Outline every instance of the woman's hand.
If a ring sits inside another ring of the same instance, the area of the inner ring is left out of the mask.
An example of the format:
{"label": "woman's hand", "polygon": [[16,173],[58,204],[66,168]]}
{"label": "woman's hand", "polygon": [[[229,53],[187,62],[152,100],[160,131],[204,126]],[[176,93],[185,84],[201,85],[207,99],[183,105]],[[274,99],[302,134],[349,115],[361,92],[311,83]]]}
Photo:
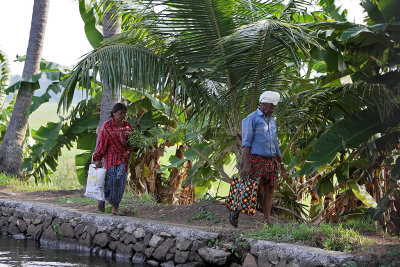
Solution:
{"label": "woman's hand", "polygon": [[97,165],[96,166],[96,168],[101,168],[102,166],[102,162],[100,161],[93,161],[93,164]]}

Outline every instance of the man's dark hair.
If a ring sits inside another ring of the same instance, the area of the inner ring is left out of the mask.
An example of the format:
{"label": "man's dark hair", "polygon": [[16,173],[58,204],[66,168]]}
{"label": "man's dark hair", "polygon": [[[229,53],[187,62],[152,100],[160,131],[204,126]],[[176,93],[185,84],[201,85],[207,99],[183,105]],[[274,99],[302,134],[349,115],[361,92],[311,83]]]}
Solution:
{"label": "man's dark hair", "polygon": [[127,108],[125,104],[121,103],[116,103],[113,107],[112,112],[111,110],[110,118],[112,118],[114,113],[115,113],[121,110],[127,110]]}

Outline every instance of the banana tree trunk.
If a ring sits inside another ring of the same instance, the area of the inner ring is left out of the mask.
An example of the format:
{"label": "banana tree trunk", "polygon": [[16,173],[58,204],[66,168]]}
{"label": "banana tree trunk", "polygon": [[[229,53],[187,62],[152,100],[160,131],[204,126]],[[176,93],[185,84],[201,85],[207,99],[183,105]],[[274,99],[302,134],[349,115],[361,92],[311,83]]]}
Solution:
{"label": "banana tree trunk", "polygon": [[147,148],[146,152],[135,161],[130,169],[130,173],[131,175],[130,179],[129,184],[133,191],[139,194],[146,193],[150,194],[154,197],[156,190],[156,181],[158,176],[157,171],[159,168],[159,163],[160,159],[164,153],[164,148],[156,146],[153,148]]}
{"label": "banana tree trunk", "polygon": [[[162,174],[157,172],[160,166],[159,162],[164,153],[164,144],[159,147],[155,147],[154,149],[148,148],[145,154],[136,159],[132,164],[130,169],[131,177],[129,183],[130,186],[134,192],[140,195],[144,193],[151,194],[156,201],[161,203],[166,201],[169,205],[178,204],[190,204],[194,202],[195,198],[195,190],[193,186],[189,185],[181,186],[182,181],[186,179],[188,173],[192,167],[192,163],[189,161],[185,162],[181,168],[173,168],[170,173],[168,180],[168,185],[163,185],[162,178]],[[175,156],[183,160],[184,156],[183,153],[186,148],[183,144],[176,149]]]}
{"label": "banana tree trunk", "polygon": [[[29,83],[24,83],[18,92],[17,97],[9,124],[2,143],[0,147],[0,172],[3,172],[13,176],[16,175],[20,176],[20,168],[23,156],[23,146],[29,117],[24,114],[30,106],[32,97],[35,92]],[[47,21],[50,0],[35,0],[34,2],[29,40],[22,78],[25,78],[33,75],[39,73],[40,63]]]}
{"label": "banana tree trunk", "polygon": [[[194,199],[194,194],[188,193],[190,194],[183,194],[184,190],[180,190],[182,182],[186,177],[192,166],[191,162],[187,161],[180,169],[176,168],[176,167],[172,169],[169,176],[169,180],[167,188],[167,193],[166,198],[169,205],[184,203],[186,204],[193,203]],[[181,159],[185,158],[183,154],[186,148],[184,145],[180,145],[176,151],[175,156]]]}
{"label": "banana tree trunk", "polygon": [[[118,1],[108,1],[104,4],[103,9],[104,14],[103,17],[103,36],[104,40],[113,36],[117,34],[121,33],[121,19],[117,15]],[[113,90],[112,85],[105,82],[103,82],[102,86],[102,90],[101,109],[100,114],[99,129],[101,128],[104,122],[108,120],[112,109],[113,105],[121,100],[121,92],[118,90]]]}

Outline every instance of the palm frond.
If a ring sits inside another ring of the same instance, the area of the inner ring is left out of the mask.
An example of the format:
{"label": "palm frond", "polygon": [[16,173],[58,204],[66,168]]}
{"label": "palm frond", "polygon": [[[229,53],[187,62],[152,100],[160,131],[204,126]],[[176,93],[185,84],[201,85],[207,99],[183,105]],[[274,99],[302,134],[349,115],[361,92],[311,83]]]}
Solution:
{"label": "palm frond", "polygon": [[95,74],[99,74],[100,80],[103,84],[106,83],[114,90],[121,90],[123,84],[133,88],[148,89],[154,92],[159,92],[163,86],[167,77],[165,63],[163,59],[159,57],[149,49],[142,46],[118,43],[103,46],[89,53],[78,64],[74,69],[72,73],[63,83],[65,89],[61,95],[60,104],[62,103],[65,109],[71,105],[74,90],[78,84],[90,92],[94,89],[92,81],[97,78]]}
{"label": "palm frond", "polygon": [[[298,63],[297,53],[299,52],[306,56],[308,55],[307,45],[317,45],[315,41],[300,27],[274,20],[263,20],[241,27],[231,35],[226,37],[221,40],[221,46],[225,47],[226,55],[219,58],[214,69],[226,69],[229,65],[232,78],[233,86],[227,93],[225,97],[230,98],[230,103],[235,103],[240,102],[251,110],[255,109],[258,102],[257,99],[263,90],[275,90],[279,91],[283,83],[284,79],[282,75],[282,70],[287,68],[287,62],[293,62]],[[237,88],[247,88],[241,93]]]}

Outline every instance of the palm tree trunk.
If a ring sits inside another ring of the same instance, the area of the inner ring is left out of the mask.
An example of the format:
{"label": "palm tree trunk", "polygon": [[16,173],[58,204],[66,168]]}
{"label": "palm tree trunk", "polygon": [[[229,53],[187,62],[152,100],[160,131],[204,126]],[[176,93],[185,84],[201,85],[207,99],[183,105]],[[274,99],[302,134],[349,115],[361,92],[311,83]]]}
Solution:
{"label": "palm tree trunk", "polygon": [[[20,167],[23,156],[23,146],[29,117],[24,114],[31,105],[31,101],[34,91],[30,83],[21,84],[21,89],[19,90],[10,121],[9,125],[0,148],[0,171],[12,175],[20,175]],[[35,74],[39,73],[40,63],[47,21],[49,5],[50,0],[35,0],[34,3],[32,17],[30,34],[22,78],[28,77]]]}
{"label": "palm tree trunk", "polygon": [[[111,37],[116,34],[119,34],[121,31],[121,19],[116,16],[118,2],[108,1],[104,4],[103,9],[104,14],[103,17],[103,35],[104,40]],[[120,101],[121,97],[121,92],[112,89],[112,85],[107,83],[103,82],[102,87],[102,93],[101,108],[99,126],[99,130],[105,121],[107,121],[110,115],[112,108],[115,103]]]}

